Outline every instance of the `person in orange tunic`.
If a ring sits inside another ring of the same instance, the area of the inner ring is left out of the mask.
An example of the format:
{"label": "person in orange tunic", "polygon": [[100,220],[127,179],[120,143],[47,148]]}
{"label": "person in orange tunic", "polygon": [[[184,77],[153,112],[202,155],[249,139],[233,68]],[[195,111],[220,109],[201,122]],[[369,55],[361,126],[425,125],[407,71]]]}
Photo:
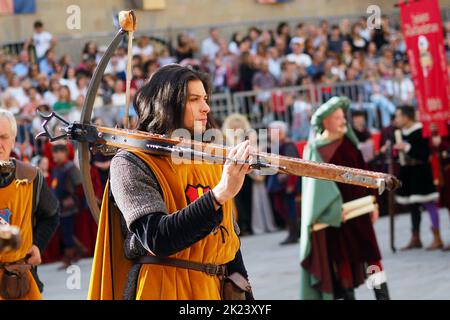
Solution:
{"label": "person in orange tunic", "polygon": [[[17,127],[14,116],[8,110],[0,109],[0,161],[11,163],[10,170],[0,170],[0,224],[20,227],[21,246],[16,250],[0,253],[0,299],[41,299],[42,284],[38,279],[36,266],[41,263],[41,256],[49,242],[59,222],[59,214],[58,203],[45,182],[43,176],[38,169],[15,159],[10,158],[11,151],[14,145],[17,131]],[[20,283],[17,279],[24,279]]]}
{"label": "person in orange tunic", "polygon": [[[100,216],[98,233],[88,299],[163,299],[167,300],[202,299],[218,300],[224,298],[222,290],[225,279],[233,279],[241,298],[253,299],[241,253],[237,226],[234,220],[232,199],[242,187],[245,175],[250,171],[249,165],[228,161],[224,164],[195,163],[191,161],[180,163],[169,156],[150,155],[143,152],[120,150],[111,161],[110,177],[104,196]],[[208,102],[210,84],[204,75],[189,68],[174,64],[160,68],[136,94],[134,105],[138,115],[138,130],[159,134],[171,135],[177,129],[186,129],[191,133],[203,133],[214,126]],[[232,149],[227,156],[239,160],[251,160],[249,142],[245,141]]]}

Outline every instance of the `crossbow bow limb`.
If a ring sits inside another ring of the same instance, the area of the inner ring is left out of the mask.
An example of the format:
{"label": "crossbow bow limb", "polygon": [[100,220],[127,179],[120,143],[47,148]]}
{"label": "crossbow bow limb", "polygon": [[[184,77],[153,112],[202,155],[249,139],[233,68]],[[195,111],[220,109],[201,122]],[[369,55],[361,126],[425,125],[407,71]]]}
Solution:
{"label": "crossbow bow limb", "polygon": [[[121,27],[110,44],[108,46],[98,65],[90,82],[88,88],[80,119],[80,124],[86,125],[91,123],[93,108],[99,86],[102,80],[102,77],[109,62],[115,51],[128,33],[129,40],[129,49],[133,34],[136,29],[136,17],[134,11],[121,11],[119,14],[119,20]],[[89,142],[85,139],[79,139],[79,151],[78,156],[82,178],[83,187],[88,205],[95,220],[98,221],[100,210],[95,194],[91,178],[90,167],[90,147]],[[131,80],[131,75],[128,73],[131,68],[131,49],[128,53],[127,82],[127,100],[125,114],[125,127],[128,127],[129,86],[129,80]],[[38,134],[37,138],[46,136],[52,141],[58,140],[66,136],[53,137],[45,127],[45,131]],[[49,116],[40,115],[45,119],[45,124],[54,116],[60,120],[67,124],[65,120],[53,113]]]}

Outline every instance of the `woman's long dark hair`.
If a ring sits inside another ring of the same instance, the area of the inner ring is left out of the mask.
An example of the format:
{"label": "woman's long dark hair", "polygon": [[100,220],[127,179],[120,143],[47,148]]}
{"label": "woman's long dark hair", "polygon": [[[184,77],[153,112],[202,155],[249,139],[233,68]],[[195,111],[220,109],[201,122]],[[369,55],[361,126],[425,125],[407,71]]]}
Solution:
{"label": "woman's long dark hair", "polygon": [[[177,64],[173,64],[162,67],[152,75],[152,76],[138,91],[135,96],[134,103],[134,107],[138,116],[137,130],[160,134],[169,134],[175,130],[183,127],[184,112],[188,97],[188,82],[194,80],[200,80],[203,84],[205,90],[209,97],[211,93],[211,87],[208,77],[204,74],[187,67],[181,66]],[[216,127],[211,112],[208,115],[207,129]]]}

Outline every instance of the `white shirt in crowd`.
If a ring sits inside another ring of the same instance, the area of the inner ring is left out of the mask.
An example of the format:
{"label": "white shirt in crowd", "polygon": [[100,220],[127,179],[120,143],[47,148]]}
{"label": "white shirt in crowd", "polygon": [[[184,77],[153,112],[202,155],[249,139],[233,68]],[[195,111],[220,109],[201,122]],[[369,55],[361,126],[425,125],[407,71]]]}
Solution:
{"label": "white shirt in crowd", "polygon": [[118,72],[126,72],[126,70],[128,62],[127,56],[123,56],[123,57],[118,58],[117,71]]}
{"label": "white shirt in crowd", "polygon": [[34,33],[33,36],[33,40],[36,50],[36,54],[38,59],[43,58],[47,50],[51,47],[51,41],[53,37],[49,32],[45,31],[44,31],[40,33]]}
{"label": "white shirt in crowd", "polygon": [[367,28],[361,30],[360,32],[360,36],[366,40],[368,42],[370,42],[371,38],[371,28],[370,30],[367,26]]}
{"label": "white shirt in crowd", "polygon": [[58,101],[58,96],[54,94],[54,93],[50,91],[46,91],[43,96],[44,102],[51,107]]}
{"label": "white shirt in crowd", "polygon": [[301,114],[304,113],[308,114],[311,113],[312,107],[313,106],[309,103],[303,100],[298,99],[298,100],[295,101],[293,107],[293,112],[297,114]]}
{"label": "white shirt in crowd", "polygon": [[[76,79],[69,79],[61,78],[60,81],[59,81],[62,86],[66,86],[68,87],[71,94],[71,100],[75,101],[76,97],[74,96],[78,96],[78,90],[76,84]],[[73,98],[75,97],[75,99]]]}
{"label": "white shirt in crowd", "polygon": [[152,45],[150,44],[142,48],[138,46],[133,46],[132,50],[132,54],[133,56],[136,55],[149,56],[153,55],[154,49]]}
{"label": "white shirt in crowd", "polygon": [[28,103],[29,103],[29,99],[24,90],[22,87],[8,87],[5,92],[5,95],[9,95],[15,99],[18,103],[20,107],[22,107]]}
{"label": "white shirt in crowd", "polygon": [[219,45],[216,43],[215,43],[210,37],[202,41],[202,51],[201,51],[203,56],[207,56],[210,60],[213,60],[216,56],[220,49]]}
{"label": "white shirt in crowd", "polygon": [[305,68],[311,65],[312,64],[312,60],[310,56],[309,55],[304,53],[298,54],[291,53],[286,57],[288,61],[296,63],[299,66],[301,66]]}
{"label": "white shirt in crowd", "polygon": [[400,81],[394,79],[392,80],[386,80],[385,85],[388,96],[391,96],[397,99],[400,99],[402,103],[412,103],[412,99],[414,95],[414,87],[413,83],[410,78],[405,77]]}
{"label": "white shirt in crowd", "polygon": [[76,86],[75,87],[70,89],[71,96],[71,100],[74,101],[76,101],[80,95],[83,95],[85,98],[87,94],[87,87],[80,89]]}
{"label": "white shirt in crowd", "polygon": [[114,93],[111,98],[112,100],[112,105],[115,106],[125,106],[126,102],[126,95],[123,91],[123,93]]}
{"label": "white shirt in crowd", "polygon": [[268,61],[268,68],[270,73],[278,80],[281,78],[281,74],[282,72],[281,68],[282,58],[275,59],[271,58],[269,58]]}
{"label": "white shirt in crowd", "polygon": [[331,69],[331,74],[337,76],[341,81],[345,81],[346,77],[345,73],[345,69],[337,66],[333,66]]}
{"label": "white shirt in crowd", "polygon": [[82,110],[79,108],[75,107],[71,109],[67,117],[67,118],[69,121],[70,122],[80,121],[81,117]]}
{"label": "white shirt in crowd", "polygon": [[241,56],[240,55],[239,45],[235,42],[234,41],[230,42],[228,46],[228,50],[233,54],[237,56]]}
{"label": "white shirt in crowd", "polygon": [[116,57],[118,56],[111,58],[114,59],[118,62],[117,63],[114,69],[114,66],[111,61],[109,62],[105,70],[105,74],[113,74],[122,72],[126,72],[127,62],[128,64],[127,56],[121,57]]}

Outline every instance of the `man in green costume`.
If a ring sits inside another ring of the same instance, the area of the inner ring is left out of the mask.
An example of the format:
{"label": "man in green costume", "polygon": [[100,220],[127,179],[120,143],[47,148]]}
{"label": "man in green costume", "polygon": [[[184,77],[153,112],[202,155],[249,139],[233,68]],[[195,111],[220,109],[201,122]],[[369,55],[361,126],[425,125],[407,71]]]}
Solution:
{"label": "man in green costume", "polygon": [[[300,246],[301,278],[300,299],[355,299],[354,289],[363,283],[367,279],[368,285],[374,288],[376,299],[381,300],[389,299],[385,273],[381,264],[381,258],[372,223],[378,218],[378,210],[346,221],[345,214],[342,208],[343,203],[371,195],[371,190],[361,187],[329,181],[303,178],[302,189],[302,228]],[[304,159],[363,169],[367,168],[360,151],[357,146],[358,141],[351,127],[347,125],[345,116],[351,101],[345,97],[333,97],[317,109],[310,121],[316,137],[307,143],[303,154]],[[311,228],[318,223],[330,226],[315,232]]]}

